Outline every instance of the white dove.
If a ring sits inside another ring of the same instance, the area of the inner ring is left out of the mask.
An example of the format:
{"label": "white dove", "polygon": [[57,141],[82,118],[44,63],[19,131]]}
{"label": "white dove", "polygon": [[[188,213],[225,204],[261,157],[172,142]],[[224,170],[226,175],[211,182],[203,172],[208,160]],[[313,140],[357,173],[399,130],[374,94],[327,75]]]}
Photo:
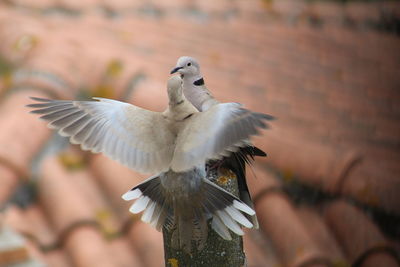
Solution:
{"label": "white dove", "polygon": [[[205,82],[200,70],[200,66],[197,60],[188,56],[181,56],[178,60],[175,66],[171,72],[173,74],[178,72],[183,80],[183,92],[186,98],[200,111],[205,111],[221,103],[215,99],[205,85]],[[249,165],[255,156],[266,156],[265,152],[247,142],[247,146],[243,146],[237,153],[233,153],[228,157],[224,158],[221,162],[221,166],[231,169],[236,175],[238,179],[239,195],[240,199],[254,210],[254,208],[247,184],[245,174],[245,163],[249,163]],[[255,228],[258,228],[258,221],[256,215],[250,216]],[[273,117],[268,115],[268,120],[272,120],[275,118]]]}
{"label": "white dove", "polygon": [[137,199],[130,209],[132,213],[144,212],[141,219],[160,230],[163,226],[174,230],[172,243],[174,247],[183,249],[190,254],[193,239],[198,250],[203,249],[207,236],[207,220],[212,218],[212,227],[223,239],[231,240],[229,229],[239,235],[244,235],[240,225],[250,228],[254,226],[241,212],[251,215],[255,215],[255,211],[234,196],[206,179],[205,164],[206,160],[220,158],[244,145],[243,141],[258,133],[258,128],[266,128],[264,121],[269,117],[263,114],[250,112],[236,103],[218,104],[204,112],[199,112],[184,96],[182,90],[182,79],[178,76],[173,76],[168,81],[169,106],[163,113],[150,111],[124,102],[101,98],[93,98],[99,101],[85,101],[51,100],[32,97],[38,103],[27,105],[37,114],[43,114],[40,118],[49,122],[48,127],[57,129],[61,135],[70,137],[70,143],[80,144],[82,149],[101,153],[137,171],[157,173],[123,195],[123,199],[128,200]]}

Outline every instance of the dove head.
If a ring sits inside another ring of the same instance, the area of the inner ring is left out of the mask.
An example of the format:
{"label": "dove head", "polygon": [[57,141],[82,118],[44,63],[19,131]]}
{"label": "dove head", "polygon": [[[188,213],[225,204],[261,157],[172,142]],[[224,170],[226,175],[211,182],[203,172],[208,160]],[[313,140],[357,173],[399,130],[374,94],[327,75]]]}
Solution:
{"label": "dove head", "polygon": [[199,76],[200,74],[200,67],[196,59],[187,56],[183,56],[179,58],[175,67],[171,72],[171,74],[178,72],[179,73],[184,76],[188,77],[193,76]]}
{"label": "dove head", "polygon": [[168,91],[169,101],[173,103],[179,101],[182,97],[183,93],[182,92],[182,80],[180,76],[176,75],[170,77],[167,83],[167,87]]}

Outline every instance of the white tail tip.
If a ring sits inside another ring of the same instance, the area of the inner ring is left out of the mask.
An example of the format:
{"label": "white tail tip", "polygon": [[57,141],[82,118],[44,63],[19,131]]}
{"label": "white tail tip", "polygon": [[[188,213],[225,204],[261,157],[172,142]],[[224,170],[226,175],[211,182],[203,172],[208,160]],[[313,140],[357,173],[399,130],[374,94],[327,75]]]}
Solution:
{"label": "white tail tip", "polygon": [[122,195],[122,199],[126,200],[127,201],[139,198],[142,194],[143,193],[139,190],[141,189],[134,189],[136,190],[126,192],[126,193]]}
{"label": "white tail tip", "polygon": [[242,211],[247,214],[252,216],[255,215],[255,211],[248,206],[243,203],[240,202],[236,200],[233,201],[233,206],[238,209]]}
{"label": "white tail tip", "polygon": [[242,225],[247,228],[252,228],[253,226],[253,224],[239,211],[231,206],[229,208],[228,206],[225,210],[234,220]]}
{"label": "white tail tip", "polygon": [[142,196],[130,207],[129,211],[132,213],[136,214],[141,212],[146,209],[147,206],[150,200],[150,198],[146,196]]}

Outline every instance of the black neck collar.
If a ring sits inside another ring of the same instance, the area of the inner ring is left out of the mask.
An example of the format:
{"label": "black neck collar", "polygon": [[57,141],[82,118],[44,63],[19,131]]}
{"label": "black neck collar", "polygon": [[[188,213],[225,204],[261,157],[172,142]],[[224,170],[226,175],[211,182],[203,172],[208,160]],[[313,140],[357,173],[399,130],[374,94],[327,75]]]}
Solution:
{"label": "black neck collar", "polygon": [[204,84],[204,80],[205,79],[201,78],[198,80],[194,81],[194,83],[193,84],[197,86],[205,85]]}

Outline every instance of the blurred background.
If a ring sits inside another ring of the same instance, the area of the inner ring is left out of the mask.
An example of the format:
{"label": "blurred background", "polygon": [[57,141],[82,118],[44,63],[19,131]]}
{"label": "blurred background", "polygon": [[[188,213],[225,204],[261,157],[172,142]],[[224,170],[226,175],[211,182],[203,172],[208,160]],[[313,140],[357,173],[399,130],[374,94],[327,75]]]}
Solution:
{"label": "blurred background", "polygon": [[186,55],[199,59],[207,86],[219,100],[240,102],[250,109],[276,116],[271,128],[255,139],[255,144],[268,153],[268,158],[259,158],[248,172],[248,180],[260,223],[260,229],[247,232],[243,240],[249,267],[352,266],[399,266],[400,236],[400,1],[208,0],[140,0],[3,0],[0,6],[0,266],[53,266],[57,267],[164,266],[161,235],[128,212],[129,205],[119,197],[145,177],[99,155],[85,153],[51,131],[24,107],[32,96],[62,99],[82,99],[97,96],[123,100],[153,110],[162,111],[167,103],[166,82],[179,56]]}

